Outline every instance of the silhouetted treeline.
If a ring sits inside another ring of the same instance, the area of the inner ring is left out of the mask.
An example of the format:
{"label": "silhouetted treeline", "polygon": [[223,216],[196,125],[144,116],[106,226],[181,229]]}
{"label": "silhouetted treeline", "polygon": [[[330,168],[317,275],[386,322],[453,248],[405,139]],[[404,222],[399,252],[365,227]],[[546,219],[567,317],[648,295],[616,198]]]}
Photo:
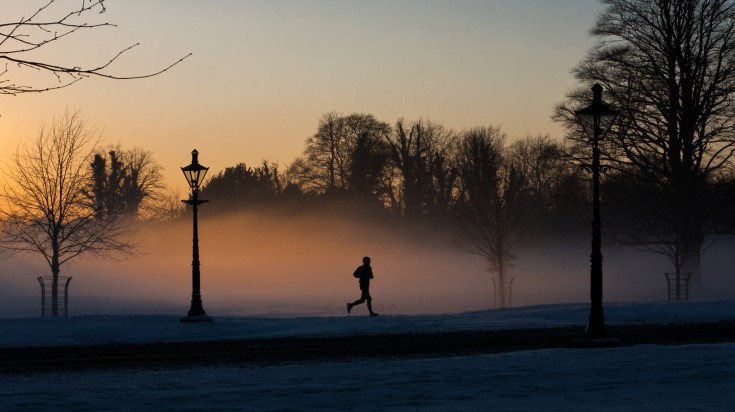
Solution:
{"label": "silhouetted treeline", "polygon": [[207,207],[213,214],[248,209],[279,211],[311,211],[318,209],[359,217],[379,218],[389,222],[402,222],[412,225],[455,226],[473,209],[487,209],[487,202],[513,215],[514,227],[530,226],[530,230],[563,230],[571,215],[578,219],[576,210],[586,203],[587,178],[571,159],[563,145],[547,136],[528,137],[511,141],[499,127],[491,126],[455,131],[433,121],[400,119],[392,126],[368,114],[342,114],[329,112],[319,120],[316,132],[306,140],[303,153],[281,173],[278,164],[265,162],[253,168],[241,163],[212,176],[201,190],[201,197],[211,200]]}
{"label": "silhouetted treeline", "polygon": [[277,165],[263,162],[261,166],[253,168],[241,163],[233,167],[228,167],[223,171],[211,177],[202,191],[202,197],[215,200],[211,206],[216,209],[239,209],[256,206],[261,207],[270,207],[276,202],[278,197],[283,195],[282,181],[280,178]]}

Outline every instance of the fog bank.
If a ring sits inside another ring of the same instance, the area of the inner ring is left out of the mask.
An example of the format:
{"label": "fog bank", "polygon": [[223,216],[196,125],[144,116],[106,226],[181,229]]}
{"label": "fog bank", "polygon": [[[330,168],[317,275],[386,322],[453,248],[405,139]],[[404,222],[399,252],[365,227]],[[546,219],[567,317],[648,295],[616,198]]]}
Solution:
{"label": "fog bank", "polygon": [[[371,286],[375,310],[385,314],[446,313],[489,309],[495,307],[492,277],[481,257],[462,252],[445,236],[420,236],[398,228],[390,228],[322,216],[282,216],[244,213],[208,218],[203,212],[199,226],[202,294],[205,310],[211,315],[344,315],[346,302],[359,298],[358,284],[351,274],[366,255],[371,257],[375,278]],[[124,260],[80,260],[64,266],[62,275],[73,276],[70,286],[70,314],[186,314],[191,296],[191,223],[185,220],[177,223],[160,223],[139,229],[142,255]],[[512,277],[512,306],[589,301],[589,237],[580,235],[575,237],[526,239],[525,246],[517,252],[518,260],[507,276]],[[666,301],[666,281],[663,273],[672,269],[663,257],[605,245],[603,250],[605,301]],[[32,256],[17,256],[0,262],[0,317],[38,316],[40,312],[40,287],[35,277],[50,274],[47,266]],[[735,297],[731,271],[733,238],[722,238],[702,257],[704,288],[696,296],[702,299],[722,299]],[[356,307],[355,315],[366,315],[365,307]]]}

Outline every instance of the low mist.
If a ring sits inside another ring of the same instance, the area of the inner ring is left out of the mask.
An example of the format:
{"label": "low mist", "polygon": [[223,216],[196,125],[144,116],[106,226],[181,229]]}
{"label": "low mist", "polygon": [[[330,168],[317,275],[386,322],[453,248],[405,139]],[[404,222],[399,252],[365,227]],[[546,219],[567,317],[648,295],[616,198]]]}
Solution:
{"label": "low mist", "polygon": [[[344,315],[346,302],[359,298],[358,284],[352,273],[365,256],[371,256],[375,278],[370,286],[375,311],[385,314],[452,313],[495,308],[492,276],[481,257],[462,252],[447,236],[420,235],[403,230],[324,216],[280,216],[251,213],[234,214],[208,218],[201,212],[199,226],[202,297],[205,309],[210,316],[245,315]],[[69,306],[70,315],[97,314],[161,314],[186,315],[191,297],[192,222],[186,219],[172,223],[158,223],[139,229],[142,254],[125,260],[99,259],[79,260],[63,266],[61,276],[71,276]],[[589,236],[528,238],[508,276],[513,278],[511,305],[518,306],[558,303],[589,303]],[[667,297],[665,273],[672,269],[664,257],[604,245],[604,301],[665,301]],[[50,275],[48,267],[35,256],[16,256],[0,262],[0,317],[40,316],[40,287],[36,277]],[[702,258],[704,288],[696,297],[706,299],[726,299],[735,297],[735,288],[731,273],[733,238],[721,238]],[[354,308],[353,315],[366,315],[365,305]]]}

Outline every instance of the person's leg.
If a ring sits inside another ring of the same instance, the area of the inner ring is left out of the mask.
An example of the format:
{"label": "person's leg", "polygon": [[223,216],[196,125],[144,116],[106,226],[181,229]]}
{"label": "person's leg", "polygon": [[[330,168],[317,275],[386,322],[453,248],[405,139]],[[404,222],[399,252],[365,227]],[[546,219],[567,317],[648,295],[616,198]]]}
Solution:
{"label": "person's leg", "polygon": [[369,311],[370,317],[379,315],[377,313],[373,311],[372,306],[372,299],[369,293],[366,293],[366,294],[365,298],[367,302],[367,306]]}
{"label": "person's leg", "polygon": [[[362,293],[361,298],[351,303],[347,303],[347,309],[348,313],[351,313],[351,309],[355,306],[363,303],[366,301],[366,293],[363,289]],[[370,295],[368,294],[367,294],[368,297]]]}

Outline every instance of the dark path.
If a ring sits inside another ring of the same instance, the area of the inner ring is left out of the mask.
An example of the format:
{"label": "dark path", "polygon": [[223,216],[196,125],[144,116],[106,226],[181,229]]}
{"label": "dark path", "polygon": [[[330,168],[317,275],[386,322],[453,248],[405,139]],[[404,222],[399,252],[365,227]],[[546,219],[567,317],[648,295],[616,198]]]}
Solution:
{"label": "dark path", "polygon": [[[353,359],[371,357],[389,358],[430,357],[496,353],[549,348],[565,348],[582,336],[584,326],[528,329],[512,329],[493,331],[476,331],[325,337],[305,337],[160,343],[18,348],[4,348],[0,350],[0,373],[23,373],[129,368],[172,368],[213,365],[256,366],[282,363]],[[735,342],[735,321],[709,323],[693,323],[662,325],[634,325],[608,326],[608,332],[627,346],[646,344],[680,345],[685,344]]]}

